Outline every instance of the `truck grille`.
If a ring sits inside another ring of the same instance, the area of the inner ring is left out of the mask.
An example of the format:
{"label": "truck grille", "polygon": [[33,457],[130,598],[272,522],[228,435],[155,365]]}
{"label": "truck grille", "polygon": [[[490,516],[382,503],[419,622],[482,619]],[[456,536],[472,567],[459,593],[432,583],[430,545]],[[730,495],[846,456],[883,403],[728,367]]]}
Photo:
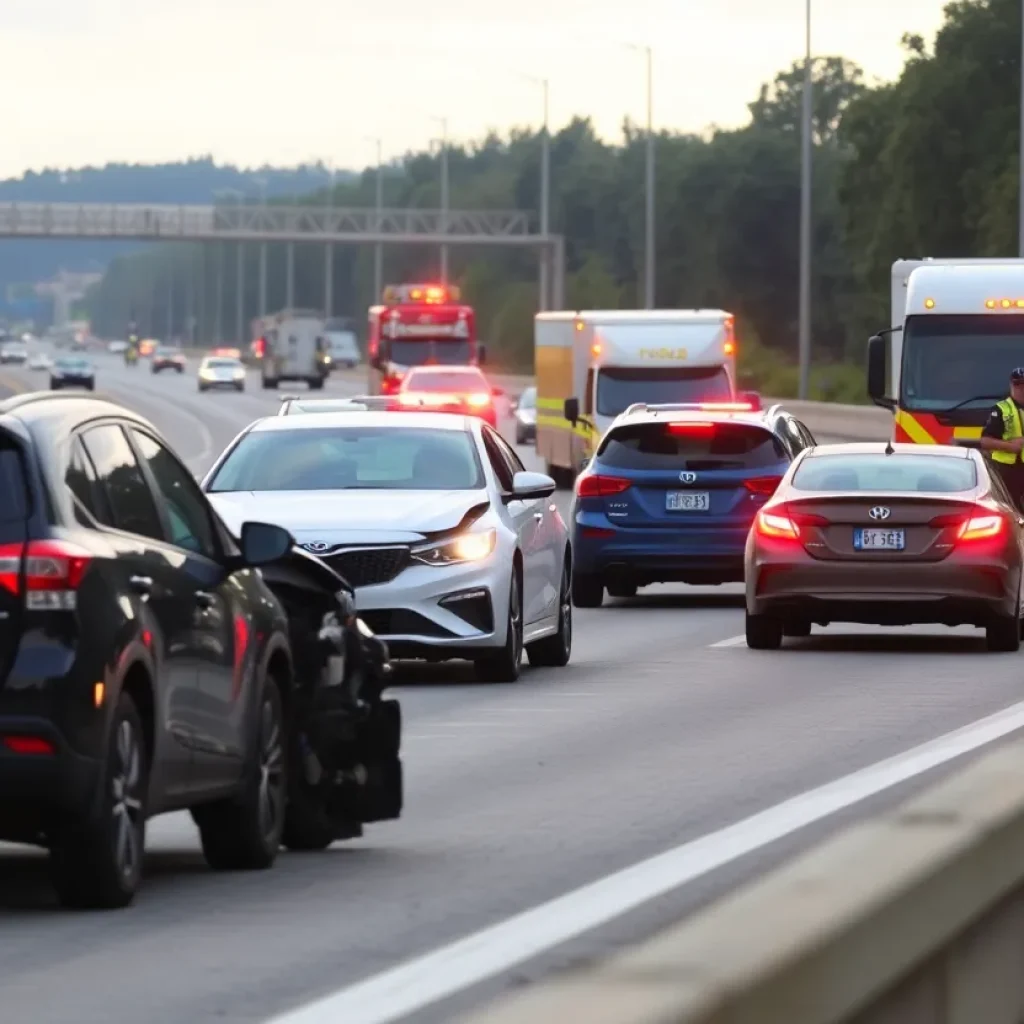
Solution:
{"label": "truck grille", "polygon": [[340,551],[325,557],[324,561],[340,574],[355,588],[382,584],[392,581],[408,565],[410,556],[409,548],[404,546],[380,547],[352,548]]}

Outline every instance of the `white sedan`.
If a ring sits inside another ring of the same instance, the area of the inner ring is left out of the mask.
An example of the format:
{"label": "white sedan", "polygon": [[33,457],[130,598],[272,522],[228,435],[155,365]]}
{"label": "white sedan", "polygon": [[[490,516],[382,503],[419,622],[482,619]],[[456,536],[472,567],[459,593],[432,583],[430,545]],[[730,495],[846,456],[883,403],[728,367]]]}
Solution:
{"label": "white sedan", "polygon": [[556,485],[549,476],[526,471],[512,447],[478,417],[412,412],[350,411],[315,415],[275,416],[255,422],[232,442],[203,480],[203,488],[232,531],[251,519],[282,525],[307,549],[337,569],[356,589],[360,615],[388,644],[394,657],[433,660],[465,659],[473,661],[479,679],[512,682],[519,677],[524,647],[532,665],[563,666],[570,660],[572,638],[571,553],[567,527],[552,497]]}

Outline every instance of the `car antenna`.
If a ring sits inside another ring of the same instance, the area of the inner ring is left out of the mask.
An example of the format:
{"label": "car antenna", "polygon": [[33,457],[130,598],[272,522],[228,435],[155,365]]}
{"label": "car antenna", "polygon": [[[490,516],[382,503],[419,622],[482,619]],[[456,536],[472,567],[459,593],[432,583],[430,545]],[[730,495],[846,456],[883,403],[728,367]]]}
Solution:
{"label": "car antenna", "polygon": [[884,450],[884,454],[888,456],[894,454],[895,450],[893,447],[891,439],[888,439]]}

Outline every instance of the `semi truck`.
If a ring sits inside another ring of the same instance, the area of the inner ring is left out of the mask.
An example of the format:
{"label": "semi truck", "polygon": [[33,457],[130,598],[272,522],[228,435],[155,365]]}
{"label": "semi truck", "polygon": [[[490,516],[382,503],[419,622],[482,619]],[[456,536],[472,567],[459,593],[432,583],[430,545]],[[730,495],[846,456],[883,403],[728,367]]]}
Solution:
{"label": "semi truck", "polygon": [[892,266],[890,326],[868,339],[868,393],[874,403],[893,412],[892,440],[905,443],[976,445],[991,405],[1008,394],[1010,370],[1024,364],[1024,260],[1020,259],[898,259]]}
{"label": "semi truck", "polygon": [[[591,457],[601,436],[616,417],[634,403],[732,402],[743,396],[737,395],[735,318],[731,313],[717,309],[687,310],[600,310],[543,312],[535,316],[535,371],[537,390],[536,448],[550,474],[563,486],[570,486],[583,462]],[[757,397],[749,394],[746,399],[753,404]]]}

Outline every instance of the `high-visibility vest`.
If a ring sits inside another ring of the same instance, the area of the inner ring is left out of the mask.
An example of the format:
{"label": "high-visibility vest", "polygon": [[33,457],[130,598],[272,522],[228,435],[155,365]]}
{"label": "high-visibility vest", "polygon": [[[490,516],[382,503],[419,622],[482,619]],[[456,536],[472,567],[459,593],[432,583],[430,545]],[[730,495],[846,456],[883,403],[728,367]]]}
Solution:
{"label": "high-visibility vest", "polygon": [[[1011,441],[1024,435],[1024,429],[1022,425],[1020,409],[1012,399],[1007,398],[996,404],[1002,415],[1004,427],[1002,440]],[[1017,463],[1021,458],[1020,453],[1001,451],[992,451],[991,456],[992,460],[999,463],[1011,465]]]}

